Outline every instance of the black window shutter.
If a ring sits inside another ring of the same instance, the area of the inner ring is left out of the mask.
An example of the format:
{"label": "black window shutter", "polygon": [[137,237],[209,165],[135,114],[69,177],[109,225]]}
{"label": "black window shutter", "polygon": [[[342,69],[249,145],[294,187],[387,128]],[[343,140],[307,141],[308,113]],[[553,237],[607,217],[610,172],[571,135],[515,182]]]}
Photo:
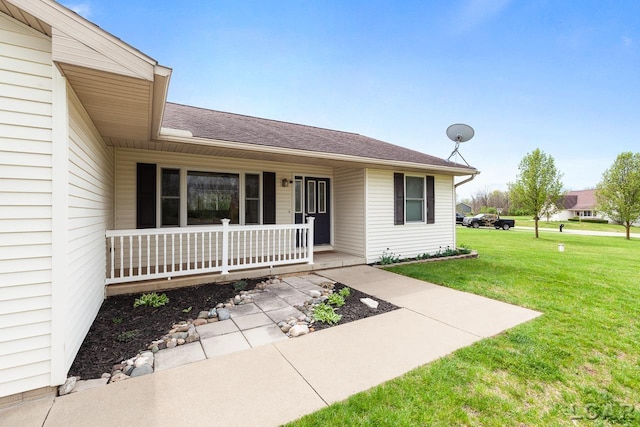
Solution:
{"label": "black window shutter", "polygon": [[404,224],[404,174],[400,173],[394,173],[394,224],[399,225]]}
{"label": "black window shutter", "polygon": [[435,191],[434,176],[426,176],[427,192],[426,202],[427,218],[427,223],[431,224],[435,223]]}
{"label": "black window shutter", "polygon": [[156,228],[156,183],[157,177],[155,164],[137,163],[137,170],[136,215],[136,226],[138,229],[143,228]]}
{"label": "black window shutter", "polygon": [[263,172],[263,224],[276,224],[276,174],[273,172]]}

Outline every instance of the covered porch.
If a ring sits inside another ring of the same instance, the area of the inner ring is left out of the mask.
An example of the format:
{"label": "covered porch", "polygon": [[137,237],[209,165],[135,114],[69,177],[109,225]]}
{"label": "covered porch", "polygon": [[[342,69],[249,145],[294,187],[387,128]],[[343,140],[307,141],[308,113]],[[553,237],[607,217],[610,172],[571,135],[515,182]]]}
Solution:
{"label": "covered porch", "polygon": [[151,292],[212,283],[219,283],[232,282],[238,280],[299,273],[366,264],[366,259],[361,257],[323,247],[316,246],[313,252],[313,264],[307,262],[284,264],[271,267],[267,266],[243,269],[232,271],[227,274],[192,271],[189,275],[185,275],[172,278],[159,278],[140,281],[125,282],[108,285],[106,289],[106,296]]}

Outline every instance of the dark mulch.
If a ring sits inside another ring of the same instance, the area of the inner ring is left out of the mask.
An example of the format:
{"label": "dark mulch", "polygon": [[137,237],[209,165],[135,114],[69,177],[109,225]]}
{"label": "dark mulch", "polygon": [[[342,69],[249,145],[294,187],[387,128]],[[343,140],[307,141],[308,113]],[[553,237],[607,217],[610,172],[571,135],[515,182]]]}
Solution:
{"label": "dark mulch", "polygon": [[[82,344],[69,372],[69,376],[78,376],[84,379],[99,378],[104,372],[110,372],[113,365],[132,357],[141,351],[145,350],[150,343],[166,334],[175,322],[196,318],[200,311],[209,310],[218,303],[227,301],[237,294],[231,284],[211,284],[160,292],[166,294],[169,299],[167,304],[159,308],[145,307],[133,307],[134,302],[141,294],[108,297],[103,303],[98,314]],[[344,306],[336,310],[342,317],[338,325],[394,310],[399,308],[392,304],[370,296],[352,288],[350,297],[346,299]],[[372,310],[360,302],[360,298],[371,297],[380,303],[378,309]],[[246,290],[253,289],[255,285],[264,279],[248,279]],[[320,323],[316,323],[315,329],[320,330],[333,326]],[[335,291],[345,286],[336,282]]]}
{"label": "dark mulch", "polygon": [[[351,288],[351,292],[349,297],[345,299],[345,305],[336,309],[336,313],[342,315],[341,320],[334,325],[319,322],[314,324],[315,330],[320,330],[328,328],[332,326],[340,325],[395,310],[399,308],[393,304],[355,289]],[[374,310],[362,303],[359,299],[367,297],[379,302],[378,308]],[[335,284],[334,292],[338,292],[342,288],[347,287],[343,284],[339,282]]]}

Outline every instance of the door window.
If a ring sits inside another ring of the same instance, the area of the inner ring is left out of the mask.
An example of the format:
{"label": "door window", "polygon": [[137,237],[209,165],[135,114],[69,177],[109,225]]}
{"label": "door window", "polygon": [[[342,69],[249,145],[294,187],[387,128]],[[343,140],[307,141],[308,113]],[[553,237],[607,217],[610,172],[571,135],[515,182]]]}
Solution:
{"label": "door window", "polygon": [[295,209],[295,213],[300,214],[303,210],[302,206],[303,196],[302,191],[303,187],[302,180],[298,179],[297,178],[294,182],[294,194],[295,202],[294,200]]}
{"label": "door window", "polygon": [[311,214],[316,213],[316,181],[310,180],[307,183],[307,213]]}
{"label": "door window", "polygon": [[318,192],[318,213],[326,213],[326,182],[322,181],[319,181],[317,190]]}

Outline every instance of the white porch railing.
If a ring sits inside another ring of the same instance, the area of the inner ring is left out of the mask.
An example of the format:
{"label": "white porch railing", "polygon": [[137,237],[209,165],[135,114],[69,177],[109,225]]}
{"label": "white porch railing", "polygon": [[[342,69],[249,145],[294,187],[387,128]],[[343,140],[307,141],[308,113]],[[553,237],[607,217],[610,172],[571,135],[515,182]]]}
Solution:
{"label": "white porch railing", "polygon": [[231,226],[228,219],[222,219],[222,225],[215,226],[122,230],[106,230],[107,260],[107,270],[106,285],[110,284],[215,272],[227,275],[230,271],[290,264],[304,263],[313,264],[313,240],[314,218],[309,216],[305,224]]}

